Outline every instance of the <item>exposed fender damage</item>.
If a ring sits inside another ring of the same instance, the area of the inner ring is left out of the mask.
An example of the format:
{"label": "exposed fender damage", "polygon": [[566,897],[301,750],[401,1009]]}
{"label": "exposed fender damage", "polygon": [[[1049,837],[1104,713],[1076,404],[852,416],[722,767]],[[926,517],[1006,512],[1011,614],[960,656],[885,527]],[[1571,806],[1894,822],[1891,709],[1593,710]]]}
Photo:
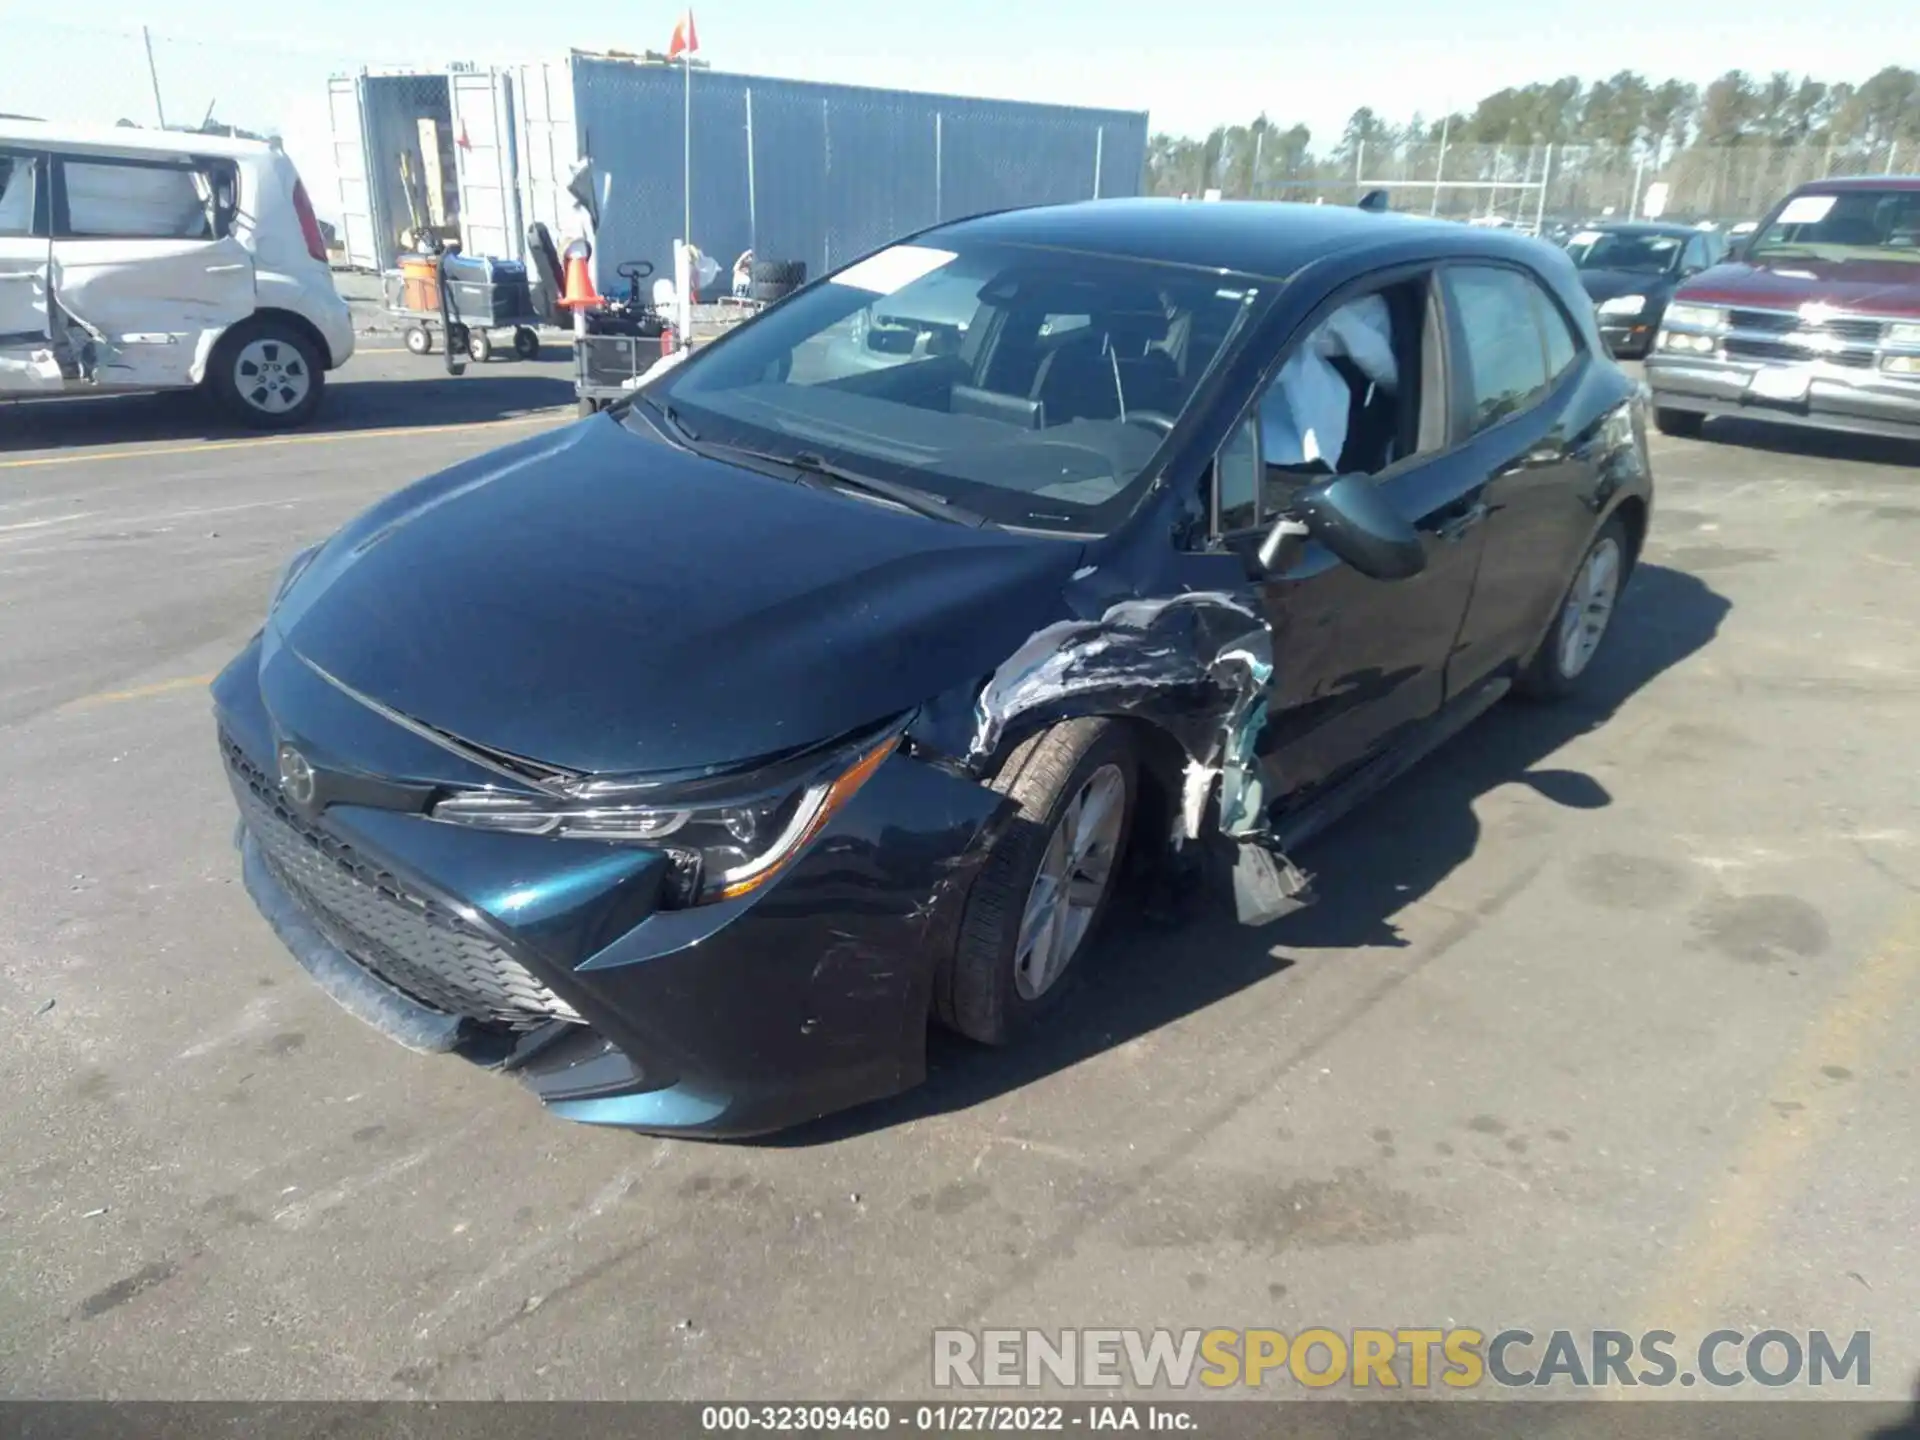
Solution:
{"label": "exposed fender damage", "polygon": [[1233,865],[1240,918],[1258,924],[1305,904],[1308,879],[1272,847],[1256,747],[1267,718],[1266,697],[1273,670],[1272,632],[1265,618],[1245,599],[1228,591],[1197,591],[1156,598],[1125,598],[1111,604],[1095,619],[1063,619],[1036,632],[995,669],[973,701],[969,730],[961,738],[953,711],[929,706],[916,739],[949,752],[970,774],[985,776],[1012,741],[1050,724],[1082,714],[1124,715],[1145,719],[1178,741],[1187,759],[1169,842],[1175,853],[1202,838],[1210,801],[1215,803],[1217,833],[1240,844]]}

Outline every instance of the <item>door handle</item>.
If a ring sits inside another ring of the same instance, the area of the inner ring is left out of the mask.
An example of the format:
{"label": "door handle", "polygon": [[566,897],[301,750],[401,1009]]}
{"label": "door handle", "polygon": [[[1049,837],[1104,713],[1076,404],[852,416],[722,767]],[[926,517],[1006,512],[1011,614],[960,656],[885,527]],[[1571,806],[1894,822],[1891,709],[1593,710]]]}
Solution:
{"label": "door handle", "polygon": [[1436,522],[1429,529],[1436,539],[1448,542],[1457,542],[1488,517],[1492,508],[1482,499],[1476,498],[1462,508],[1451,509],[1436,517]]}
{"label": "door handle", "polygon": [[250,268],[247,262],[207,266],[207,273],[211,274],[228,273],[244,270]]}

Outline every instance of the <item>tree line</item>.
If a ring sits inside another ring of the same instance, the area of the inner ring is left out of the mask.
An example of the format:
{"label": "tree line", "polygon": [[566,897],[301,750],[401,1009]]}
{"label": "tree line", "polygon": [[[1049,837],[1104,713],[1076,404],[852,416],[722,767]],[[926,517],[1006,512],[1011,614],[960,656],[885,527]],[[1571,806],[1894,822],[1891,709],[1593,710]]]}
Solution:
{"label": "tree line", "polygon": [[1891,150],[1908,158],[1902,169],[1920,170],[1920,72],[1891,64],[1858,85],[1778,72],[1762,78],[1732,69],[1704,86],[1627,71],[1588,83],[1574,76],[1502,89],[1482,98],[1473,108],[1432,119],[1416,113],[1397,123],[1368,105],[1355,109],[1339,135],[1320,145],[1306,125],[1276,123],[1264,114],[1245,124],[1217,127],[1203,138],[1153,133],[1147,153],[1147,188],[1155,194],[1195,194],[1216,188],[1229,195],[1286,198],[1291,191],[1360,174],[1390,179],[1522,179],[1515,156],[1550,144],[1561,150],[1568,183],[1602,173],[1644,175],[1670,171],[1714,192],[1720,203],[1746,203],[1744,193],[1779,178],[1756,179],[1767,167],[1758,154],[1736,164],[1725,151],[1793,147],[1819,152],[1820,173],[1871,164]]}

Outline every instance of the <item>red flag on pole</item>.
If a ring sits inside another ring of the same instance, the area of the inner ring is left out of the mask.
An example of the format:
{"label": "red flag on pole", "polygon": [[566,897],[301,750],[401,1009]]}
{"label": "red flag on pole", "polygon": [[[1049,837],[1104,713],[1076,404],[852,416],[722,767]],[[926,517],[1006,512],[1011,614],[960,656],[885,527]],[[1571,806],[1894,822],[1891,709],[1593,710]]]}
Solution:
{"label": "red flag on pole", "polygon": [[668,53],[668,60],[680,58],[684,54],[690,55],[698,50],[699,45],[692,11],[689,9],[676,24],[673,31]]}

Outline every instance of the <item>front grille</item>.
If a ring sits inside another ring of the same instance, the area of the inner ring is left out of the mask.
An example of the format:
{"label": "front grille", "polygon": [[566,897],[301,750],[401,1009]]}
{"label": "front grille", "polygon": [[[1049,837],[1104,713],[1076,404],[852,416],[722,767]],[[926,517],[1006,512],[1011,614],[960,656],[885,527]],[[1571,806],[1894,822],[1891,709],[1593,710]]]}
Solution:
{"label": "front grille", "polygon": [[1832,339],[1870,347],[1879,344],[1882,322],[1869,319],[1839,318],[1811,322],[1795,312],[1736,309],[1731,312],[1731,325],[1736,329],[1779,335],[1795,334]]}
{"label": "front grille", "polygon": [[1723,342],[1725,352],[1730,358],[1803,363],[1817,360],[1825,363],[1846,368],[1871,369],[1875,361],[1871,352],[1846,351],[1816,352],[1790,342],[1732,335]]}
{"label": "front grille", "polygon": [[516,1030],[534,1029],[553,1020],[579,1021],[579,1015],[483,932],[446,905],[421,894],[361,855],[353,846],[311,824],[284,802],[277,787],[226,734],[220,735],[223,756],[244,823],[257,842],[268,869],[333,944],[387,984],[434,1010]]}

